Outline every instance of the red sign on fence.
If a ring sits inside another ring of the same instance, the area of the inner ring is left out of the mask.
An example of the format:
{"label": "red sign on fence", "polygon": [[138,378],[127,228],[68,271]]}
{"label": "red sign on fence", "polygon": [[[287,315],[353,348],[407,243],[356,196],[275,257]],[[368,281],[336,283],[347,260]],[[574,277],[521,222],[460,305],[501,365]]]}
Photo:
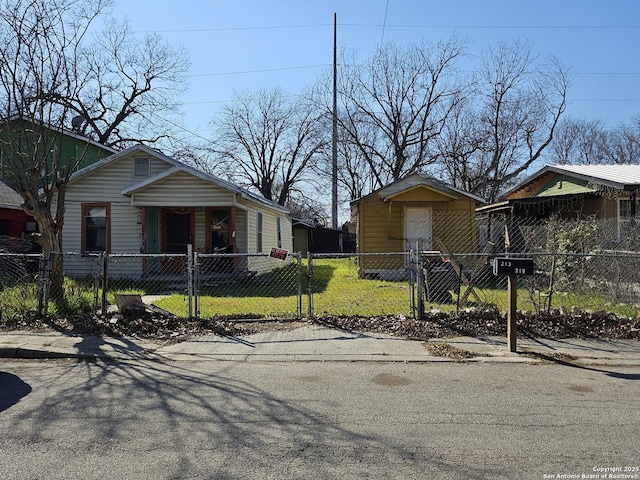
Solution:
{"label": "red sign on fence", "polygon": [[282,260],[285,260],[288,254],[288,250],[275,247],[271,249],[270,256],[271,257]]}

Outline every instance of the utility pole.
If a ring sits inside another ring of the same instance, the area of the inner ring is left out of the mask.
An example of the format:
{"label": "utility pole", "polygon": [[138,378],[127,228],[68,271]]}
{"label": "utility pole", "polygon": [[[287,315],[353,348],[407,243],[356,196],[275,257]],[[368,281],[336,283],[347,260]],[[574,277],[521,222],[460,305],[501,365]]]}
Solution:
{"label": "utility pole", "polygon": [[337,176],[338,172],[337,159],[337,130],[338,126],[337,119],[337,15],[334,11],[334,36],[333,69],[333,114],[332,149],[332,229],[338,229],[338,199]]}

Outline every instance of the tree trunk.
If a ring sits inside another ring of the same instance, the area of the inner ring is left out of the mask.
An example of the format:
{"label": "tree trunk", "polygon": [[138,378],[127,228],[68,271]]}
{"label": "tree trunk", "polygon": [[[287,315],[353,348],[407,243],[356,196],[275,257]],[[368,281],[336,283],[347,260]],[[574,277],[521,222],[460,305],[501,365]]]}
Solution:
{"label": "tree trunk", "polygon": [[64,278],[63,258],[62,249],[62,231],[61,226],[56,225],[52,219],[48,210],[28,212],[34,217],[38,225],[40,234],[35,240],[42,248],[50,262],[49,285],[49,298],[54,301],[62,300],[64,296],[63,282]]}

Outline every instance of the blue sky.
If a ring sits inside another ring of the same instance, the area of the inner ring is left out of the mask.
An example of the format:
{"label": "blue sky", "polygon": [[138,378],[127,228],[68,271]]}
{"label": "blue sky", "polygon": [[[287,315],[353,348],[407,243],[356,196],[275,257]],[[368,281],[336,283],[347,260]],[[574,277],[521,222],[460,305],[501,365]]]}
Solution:
{"label": "blue sky", "polygon": [[174,45],[185,46],[192,62],[189,90],[184,97],[187,129],[204,137],[208,136],[207,124],[220,106],[227,102],[234,90],[256,90],[278,86],[297,94],[325,69],[330,69],[333,55],[333,13],[338,15],[338,48],[353,49],[364,59],[382,42],[394,41],[399,44],[425,39],[436,41],[456,33],[470,42],[469,52],[476,55],[487,46],[502,40],[528,39],[532,42],[534,50],[542,55],[554,55],[575,74],[568,96],[568,115],[589,120],[600,119],[612,127],[640,115],[640,0],[541,0],[525,2],[510,0],[274,0],[208,0],[185,0],[181,2],[165,0],[117,1],[113,14],[116,18],[128,18],[136,32],[158,32]]}

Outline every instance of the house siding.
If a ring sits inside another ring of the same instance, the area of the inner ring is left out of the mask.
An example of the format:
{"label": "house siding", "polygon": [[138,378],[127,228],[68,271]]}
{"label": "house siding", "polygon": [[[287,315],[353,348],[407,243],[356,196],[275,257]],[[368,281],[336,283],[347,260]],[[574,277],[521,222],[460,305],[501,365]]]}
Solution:
{"label": "house siding", "polygon": [[[213,185],[184,172],[177,173],[135,192],[132,197],[135,205],[144,206],[165,206],[169,203],[174,207],[223,206],[230,206],[234,200],[234,194],[227,190]],[[170,200],[169,202],[167,192],[171,192]]]}
{"label": "house siding", "polygon": [[[249,203],[246,214],[248,219],[247,224],[250,233],[247,238],[248,252],[246,253],[253,254],[258,253],[257,242],[257,219],[259,211],[263,216],[262,247],[262,255],[269,255],[271,248],[277,246],[277,222],[276,218],[280,216],[282,235],[282,248],[291,252],[293,247],[292,236],[292,227],[290,219],[283,213],[263,208],[261,206]],[[262,256],[248,257],[248,269],[256,272],[260,274],[278,267],[282,264],[282,260],[270,259],[266,259]]]}
{"label": "house siding", "polygon": [[[476,202],[471,198],[448,192],[441,193],[430,186],[418,186],[413,182],[406,182],[409,186],[405,192],[392,189],[384,190],[385,194],[392,190],[393,195],[385,201],[379,193],[373,193],[360,200],[357,205],[358,225],[358,252],[363,253],[397,253],[407,251],[405,233],[405,212],[407,207],[430,209],[432,219],[431,230],[432,245],[424,245],[423,249],[438,250],[442,247],[451,253],[463,253],[476,252],[478,248],[478,234],[475,216]],[[360,257],[359,262],[360,273],[398,270],[404,267],[404,260],[401,256],[379,257]]]}
{"label": "house siding", "polygon": [[[271,247],[277,245],[276,217],[281,217],[282,235],[282,248],[292,250],[291,223],[285,213],[269,206],[238,195],[233,191],[184,171],[177,171],[148,185],[135,189],[129,197],[122,194],[123,190],[141,183],[144,179],[134,177],[134,158],[150,158],[150,175],[156,175],[171,170],[175,165],[147,153],[135,150],[129,154],[105,164],[74,179],[67,187],[65,221],[63,233],[63,249],[69,252],[82,252],[82,203],[110,203],[110,254],[136,254],[143,249],[143,228],[145,208],[183,208],[190,208],[193,213],[193,246],[196,251],[206,251],[208,230],[206,208],[215,207],[234,207],[236,243],[238,253],[256,253],[255,217],[259,210],[263,215],[263,250],[266,254]],[[65,270],[75,276],[87,276],[95,273],[96,257],[73,255],[65,265]],[[132,277],[143,270],[141,258],[128,257],[109,266],[111,275]],[[255,263],[245,265],[255,271],[277,268],[267,262],[258,262],[256,257]],[[165,239],[162,222],[159,223],[159,240]]]}
{"label": "house siding", "polygon": [[[374,197],[369,198],[359,204],[359,249],[360,253],[371,252],[383,253],[392,252],[401,252],[405,250],[404,213],[404,207],[431,207],[433,216],[432,231],[434,241],[437,237],[445,244],[450,252],[473,252],[477,247],[477,230],[475,220],[475,202],[464,200],[452,200],[442,196],[431,196],[431,200],[422,201],[395,199],[388,203]],[[426,248],[436,248],[432,245]]]}

